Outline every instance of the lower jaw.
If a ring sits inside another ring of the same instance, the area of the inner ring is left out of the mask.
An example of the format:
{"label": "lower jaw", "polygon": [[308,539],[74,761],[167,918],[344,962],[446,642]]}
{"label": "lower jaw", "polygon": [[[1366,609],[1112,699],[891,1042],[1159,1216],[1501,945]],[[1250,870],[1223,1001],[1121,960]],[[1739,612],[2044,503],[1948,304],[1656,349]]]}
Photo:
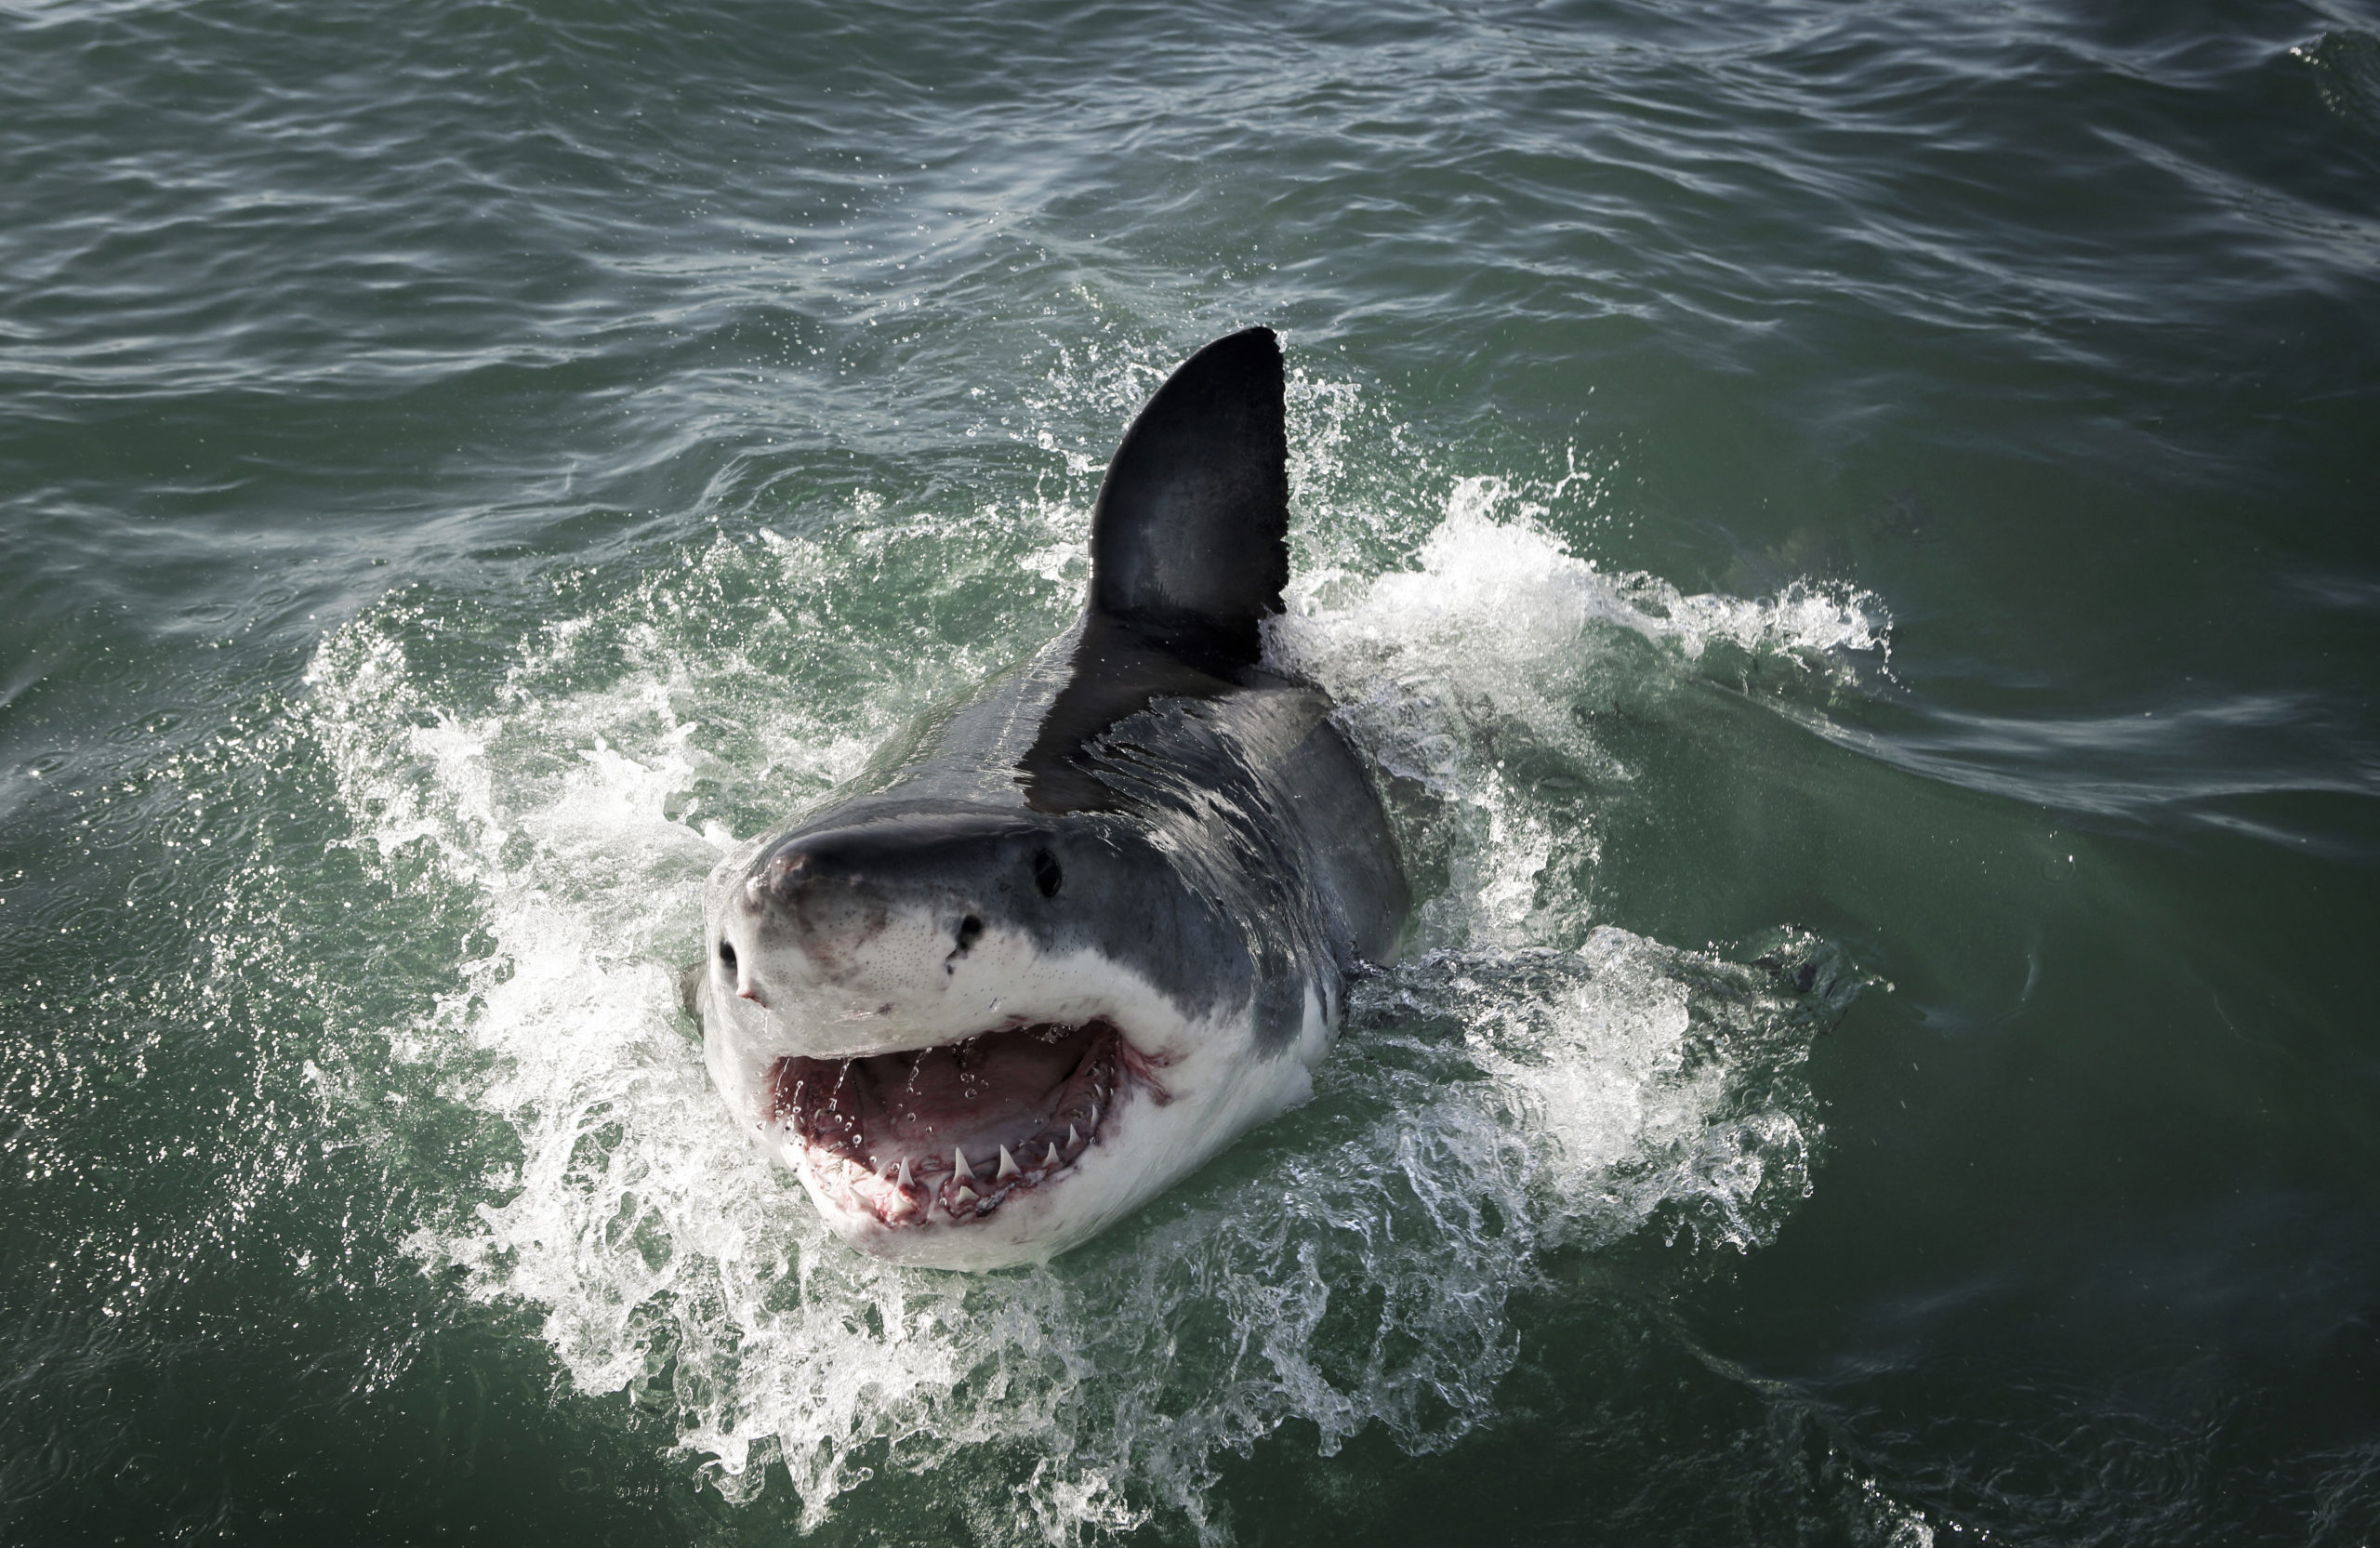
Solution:
{"label": "lower jaw", "polygon": [[855,1168],[840,1156],[796,1139],[789,1144],[800,1146],[798,1169],[822,1209],[843,1234],[871,1228],[913,1233],[973,1225],[1041,1197],[1079,1174],[1079,1160],[1019,1170],[1013,1177],[980,1176],[969,1180],[948,1175],[906,1186]]}
{"label": "lower jaw", "polygon": [[[1043,1264],[1082,1242],[1092,1231],[1025,1199],[961,1227],[942,1217],[932,1223],[887,1224],[870,1211],[840,1210],[813,1193],[820,1204],[822,1221],[844,1248],[882,1262],[915,1268],[972,1273]],[[1064,1199],[1049,1199],[1064,1212]]]}

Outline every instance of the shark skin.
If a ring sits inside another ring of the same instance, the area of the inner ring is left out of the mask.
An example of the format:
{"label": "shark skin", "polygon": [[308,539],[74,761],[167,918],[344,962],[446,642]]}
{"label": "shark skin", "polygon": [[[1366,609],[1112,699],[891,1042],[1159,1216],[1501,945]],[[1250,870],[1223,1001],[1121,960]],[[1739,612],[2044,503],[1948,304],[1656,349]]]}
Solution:
{"label": "shark skin", "polygon": [[1177,368],[1125,432],[1094,506],[1087,607],[1067,631],[919,736],[917,749],[788,827],[744,844],[722,860],[705,887],[706,958],[685,975],[710,1075],[736,1121],[768,1157],[794,1170],[831,1228],[860,1250],[900,1262],[971,1271],[1042,1261],[1091,1237],[1194,1171],[1249,1130],[1303,1100],[1342,1022],[1349,973],[1399,954],[1411,903],[1395,838],[1367,768],[1336,725],[1324,691],[1262,663],[1262,628],[1289,576],[1282,353],[1272,331],[1255,327],[1212,342]]}

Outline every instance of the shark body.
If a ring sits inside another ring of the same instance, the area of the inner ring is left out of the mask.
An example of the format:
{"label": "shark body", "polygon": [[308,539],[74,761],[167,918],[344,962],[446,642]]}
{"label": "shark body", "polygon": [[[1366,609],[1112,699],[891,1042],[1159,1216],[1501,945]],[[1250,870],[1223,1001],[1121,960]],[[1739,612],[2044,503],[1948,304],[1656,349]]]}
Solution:
{"label": "shark body", "polygon": [[1306,1094],[1342,1019],[1348,973],[1398,954],[1411,903],[1395,840],[1367,769],[1337,726],[1322,689],[1263,665],[1261,629],[1288,576],[1286,446],[1281,352],[1271,331],[1256,327],[1212,342],[1176,369],[1126,431],[1094,506],[1088,605],[1066,633],[920,736],[919,749],[872,784],[727,855],[706,887],[706,958],[687,978],[711,1077],[737,1120],[769,1156],[793,1168],[832,1228],[857,1247],[890,1259],[966,1270],[1042,1260],[1095,1234]]}

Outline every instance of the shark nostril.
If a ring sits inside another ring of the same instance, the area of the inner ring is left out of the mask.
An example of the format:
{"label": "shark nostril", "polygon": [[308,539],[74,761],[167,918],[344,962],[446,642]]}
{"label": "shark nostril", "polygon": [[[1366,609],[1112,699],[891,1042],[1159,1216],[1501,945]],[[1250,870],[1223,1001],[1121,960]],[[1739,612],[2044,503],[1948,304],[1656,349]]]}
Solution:
{"label": "shark nostril", "polygon": [[723,940],[719,943],[717,953],[719,960],[727,972],[734,974],[737,968],[737,956],[732,945]]}
{"label": "shark nostril", "polygon": [[1046,848],[1035,852],[1031,864],[1036,887],[1044,897],[1053,897],[1061,889],[1064,880],[1063,871],[1056,858]]}
{"label": "shark nostril", "polygon": [[763,886],[780,904],[790,905],[809,875],[810,856],[800,850],[779,852],[771,858],[764,868],[765,881],[756,877],[756,884]]}
{"label": "shark nostril", "polygon": [[980,918],[971,914],[962,920],[956,932],[957,948],[959,953],[966,953],[982,934],[984,927]]}

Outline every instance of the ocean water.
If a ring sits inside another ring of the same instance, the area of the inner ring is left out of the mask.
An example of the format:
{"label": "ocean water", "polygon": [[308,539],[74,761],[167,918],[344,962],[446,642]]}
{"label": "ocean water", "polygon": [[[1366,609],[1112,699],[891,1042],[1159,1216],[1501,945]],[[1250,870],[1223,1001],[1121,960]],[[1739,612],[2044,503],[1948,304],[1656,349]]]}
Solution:
{"label": "ocean water", "polygon": [[[2380,1535],[2380,11],[2354,4],[809,5],[0,0],[0,1537],[10,1542],[1051,1543],[2371,1544]],[[909,721],[1055,635],[1080,603],[1088,509],[1114,439],[1165,371],[1210,337],[1265,322],[1286,340],[1296,578],[1268,651],[1329,687],[1380,775],[1422,900],[1414,956],[1365,980],[1315,1097],[1107,1236],[1044,1268],[959,1277],[856,1258],[730,1128],[674,997],[717,855],[850,777]]]}

